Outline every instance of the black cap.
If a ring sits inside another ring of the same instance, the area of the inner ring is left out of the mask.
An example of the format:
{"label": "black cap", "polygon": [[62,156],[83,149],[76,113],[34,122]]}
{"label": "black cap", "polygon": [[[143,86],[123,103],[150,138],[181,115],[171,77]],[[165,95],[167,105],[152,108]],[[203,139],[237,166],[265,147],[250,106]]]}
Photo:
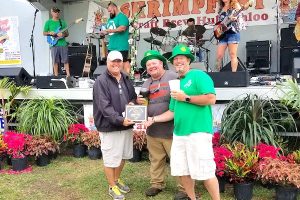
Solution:
{"label": "black cap", "polygon": [[54,12],[60,12],[60,9],[57,7],[53,7],[50,9]]}

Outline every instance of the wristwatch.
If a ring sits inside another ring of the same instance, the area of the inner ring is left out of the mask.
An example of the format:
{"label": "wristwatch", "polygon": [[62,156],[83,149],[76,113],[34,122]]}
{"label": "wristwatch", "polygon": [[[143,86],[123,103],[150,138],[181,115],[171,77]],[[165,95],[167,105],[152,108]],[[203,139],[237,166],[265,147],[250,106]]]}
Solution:
{"label": "wristwatch", "polygon": [[190,96],[186,96],[185,99],[186,102],[190,102],[191,98]]}

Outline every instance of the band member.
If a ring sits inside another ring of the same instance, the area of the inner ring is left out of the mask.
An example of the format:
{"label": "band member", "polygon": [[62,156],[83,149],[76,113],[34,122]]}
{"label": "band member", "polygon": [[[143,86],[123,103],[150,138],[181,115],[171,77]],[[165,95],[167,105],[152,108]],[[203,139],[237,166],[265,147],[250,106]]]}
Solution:
{"label": "band member", "polygon": [[193,18],[189,18],[187,21],[187,25],[190,26],[196,25],[195,24],[195,19]]}
{"label": "band member", "polygon": [[[201,49],[199,47],[199,49],[196,53],[198,54],[196,54],[200,63],[201,62],[203,61],[203,53]],[[188,27],[193,26],[195,26],[195,19],[193,18],[189,18],[187,21],[187,23]],[[201,41],[202,36],[201,34],[201,38],[197,37],[196,39],[198,43],[200,39]],[[196,52],[196,49],[195,50]]]}
{"label": "band member", "polygon": [[112,2],[111,1],[108,5],[108,12],[110,13],[110,17],[107,22],[106,30],[100,32],[103,34],[109,34],[109,40],[108,51],[116,50],[117,51],[121,52],[123,56],[124,67],[123,71],[129,74],[130,70],[130,65],[128,61],[128,55],[129,45],[128,41],[129,37],[129,21],[127,17],[124,13],[120,12],[117,6],[117,5]]}
{"label": "band member", "polygon": [[245,29],[245,24],[243,20],[242,15],[241,13],[235,17],[233,15],[236,11],[240,9],[241,7],[237,0],[219,0],[219,20],[222,21],[229,15],[229,19],[233,21],[228,25],[229,30],[225,32],[225,33],[224,37],[220,40],[218,41],[217,52],[217,66],[218,72],[221,68],[222,60],[224,56],[226,48],[227,49],[228,47],[231,62],[231,66],[232,72],[236,72],[237,70],[238,63],[237,54],[238,45],[240,41],[240,30]]}
{"label": "band member", "polygon": [[67,25],[65,21],[61,19],[60,18],[60,11],[57,7],[53,7],[51,10],[52,19],[50,19],[45,23],[43,35],[47,36],[64,37],[60,39],[59,39],[56,45],[55,45],[51,47],[51,51],[53,66],[54,75],[58,77],[58,64],[60,63],[64,63],[64,69],[65,67],[67,77],[71,76],[70,75],[69,65],[68,58],[68,49],[66,39],[64,38],[69,36],[69,34],[67,30],[63,32],[57,34],[55,33],[60,26],[61,28],[59,29],[63,29],[67,27]]}

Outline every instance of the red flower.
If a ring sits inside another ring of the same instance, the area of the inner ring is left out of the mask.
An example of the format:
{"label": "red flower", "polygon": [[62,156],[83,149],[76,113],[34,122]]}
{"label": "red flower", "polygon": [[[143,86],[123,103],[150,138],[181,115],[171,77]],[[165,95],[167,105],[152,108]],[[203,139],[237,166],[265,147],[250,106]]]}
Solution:
{"label": "red flower", "polygon": [[31,136],[27,134],[14,132],[12,131],[7,131],[9,132],[5,132],[4,135],[3,139],[4,141],[7,145],[7,153],[13,157],[11,158],[22,158],[29,153],[26,150],[26,146],[31,139],[32,138]]}
{"label": "red flower", "polygon": [[220,146],[220,132],[215,132],[213,135],[212,144],[213,142],[213,147],[216,147]]}
{"label": "red flower", "polygon": [[257,149],[260,160],[261,159],[269,157],[270,158],[275,158],[273,159],[277,158],[279,150],[281,149],[279,148],[274,147],[276,146],[268,145],[263,143],[259,143],[255,148]]}
{"label": "red flower", "polygon": [[83,124],[74,124],[70,125],[70,126],[68,130],[68,133],[65,134],[63,138],[64,141],[69,141],[73,143],[78,144],[82,142],[81,135],[81,134],[89,131],[89,129]]}
{"label": "red flower", "polygon": [[229,149],[223,146],[218,146],[220,147],[215,147],[213,148],[214,152],[214,160],[216,164],[216,172],[217,176],[223,177],[222,176],[224,175],[225,167],[226,167],[225,165],[226,159],[231,158],[233,154],[232,153]]}

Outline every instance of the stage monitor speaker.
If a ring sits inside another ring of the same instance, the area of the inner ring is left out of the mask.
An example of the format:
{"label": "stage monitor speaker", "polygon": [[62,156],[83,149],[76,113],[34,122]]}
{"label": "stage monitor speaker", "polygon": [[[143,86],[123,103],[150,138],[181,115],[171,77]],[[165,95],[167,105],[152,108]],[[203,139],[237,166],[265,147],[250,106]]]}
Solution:
{"label": "stage monitor speaker", "polygon": [[241,71],[233,72],[229,71],[226,71],[222,72],[208,72],[208,74],[212,79],[214,82],[214,86],[217,87],[245,87],[249,86],[250,81],[249,76],[249,72],[247,71]]}
{"label": "stage monitor speaker", "polygon": [[15,82],[17,86],[28,85],[29,85],[32,79],[31,75],[22,67],[11,67],[7,68],[0,68],[0,78],[8,77],[9,78]]}
{"label": "stage monitor speaker", "polygon": [[68,88],[67,83],[65,79],[65,76],[37,76],[36,79],[36,87],[42,89],[64,89]]}
{"label": "stage monitor speaker", "polygon": [[99,66],[95,69],[95,70],[93,74],[94,79],[95,79],[100,75],[104,73],[106,71],[107,67],[106,65],[101,65]]}
{"label": "stage monitor speaker", "polygon": [[[243,63],[241,61],[239,57],[237,58],[238,60],[238,64],[237,71],[245,71],[247,70]],[[220,71],[223,72],[228,71],[232,71],[231,68],[231,60],[230,62],[223,67],[222,67]]]}

